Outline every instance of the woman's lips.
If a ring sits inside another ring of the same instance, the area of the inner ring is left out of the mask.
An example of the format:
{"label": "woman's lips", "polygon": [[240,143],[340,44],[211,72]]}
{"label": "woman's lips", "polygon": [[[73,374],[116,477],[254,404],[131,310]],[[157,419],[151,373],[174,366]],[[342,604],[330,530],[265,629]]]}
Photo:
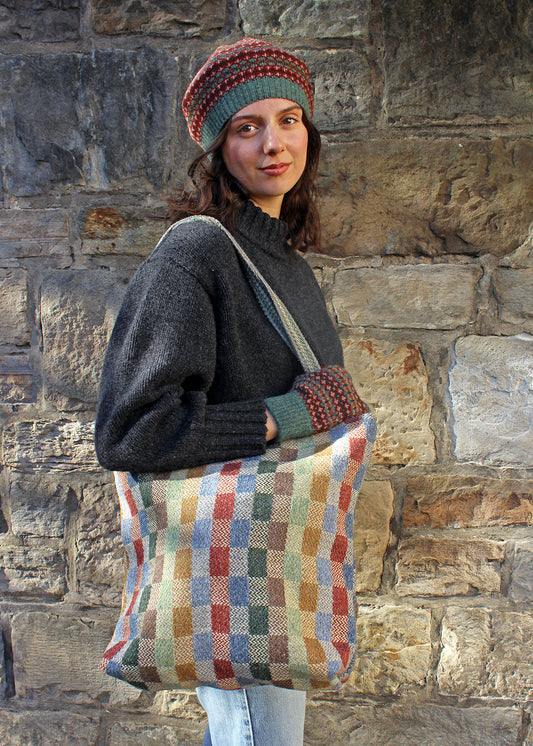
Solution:
{"label": "woman's lips", "polygon": [[281,175],[287,171],[291,164],[289,163],[274,163],[276,164],[271,164],[260,169],[265,174],[273,176],[277,176]]}

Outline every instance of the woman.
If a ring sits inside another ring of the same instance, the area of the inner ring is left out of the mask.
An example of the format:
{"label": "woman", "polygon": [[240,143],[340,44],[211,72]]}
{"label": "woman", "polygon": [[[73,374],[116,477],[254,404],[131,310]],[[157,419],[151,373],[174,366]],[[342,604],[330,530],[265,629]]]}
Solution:
{"label": "woman", "polygon": [[[269,440],[303,436],[326,429],[364,410],[343,365],[342,348],[313,273],[299,252],[319,248],[320,230],[318,215],[312,199],[321,139],[311,122],[313,94],[307,67],[295,56],[262,41],[247,39],[217,49],[196,75],[184,96],[183,108],[191,137],[205,149],[190,170],[196,188],[175,202],[176,216],[200,213],[218,218],[231,232],[294,317],[322,366],[319,372],[307,375],[260,307],[230,240],[215,225],[198,222],[182,224],[167,234],[140,268],[128,289],[109,344],[102,375],[96,430],[96,448],[101,465],[111,470],[160,472],[263,453]],[[232,692],[201,686],[197,693],[208,714],[209,726],[204,743],[294,746],[303,742],[305,693],[266,685]]]}

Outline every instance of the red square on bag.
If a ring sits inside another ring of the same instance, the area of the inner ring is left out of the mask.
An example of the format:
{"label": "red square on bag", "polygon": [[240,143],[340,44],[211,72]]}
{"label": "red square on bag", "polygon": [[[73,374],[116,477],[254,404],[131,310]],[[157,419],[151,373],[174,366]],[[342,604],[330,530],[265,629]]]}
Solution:
{"label": "red square on bag", "polygon": [[230,558],[230,547],[211,547],[210,552],[210,559],[209,570],[211,575],[218,576],[229,576]]}

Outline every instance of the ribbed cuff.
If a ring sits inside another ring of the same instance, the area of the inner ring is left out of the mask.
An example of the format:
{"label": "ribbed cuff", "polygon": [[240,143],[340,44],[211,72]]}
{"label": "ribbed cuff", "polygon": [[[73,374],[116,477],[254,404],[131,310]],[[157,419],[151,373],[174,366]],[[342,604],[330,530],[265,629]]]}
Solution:
{"label": "ribbed cuff", "polygon": [[296,391],[291,391],[286,394],[274,397],[267,398],[265,401],[266,406],[276,421],[278,428],[278,433],[277,440],[281,441],[308,436],[313,434],[314,430],[312,420],[308,410],[303,401],[302,397]]}
{"label": "ribbed cuff", "polygon": [[206,408],[205,428],[202,437],[203,441],[198,448],[210,454],[209,461],[222,460],[228,460],[257,455],[266,452],[266,416],[264,400],[254,400],[252,401],[236,402],[211,405]]}

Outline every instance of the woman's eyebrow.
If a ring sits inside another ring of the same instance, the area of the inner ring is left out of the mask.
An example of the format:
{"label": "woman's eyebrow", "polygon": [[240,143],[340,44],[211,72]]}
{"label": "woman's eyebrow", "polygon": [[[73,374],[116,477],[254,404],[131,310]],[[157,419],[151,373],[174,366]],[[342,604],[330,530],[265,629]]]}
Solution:
{"label": "woman's eyebrow", "polygon": [[[262,117],[261,115],[247,114],[238,114],[238,113],[233,116],[231,121],[236,121],[240,119],[261,119]],[[301,107],[296,104],[295,105],[285,108],[276,113],[280,115],[296,110],[301,111]]]}

